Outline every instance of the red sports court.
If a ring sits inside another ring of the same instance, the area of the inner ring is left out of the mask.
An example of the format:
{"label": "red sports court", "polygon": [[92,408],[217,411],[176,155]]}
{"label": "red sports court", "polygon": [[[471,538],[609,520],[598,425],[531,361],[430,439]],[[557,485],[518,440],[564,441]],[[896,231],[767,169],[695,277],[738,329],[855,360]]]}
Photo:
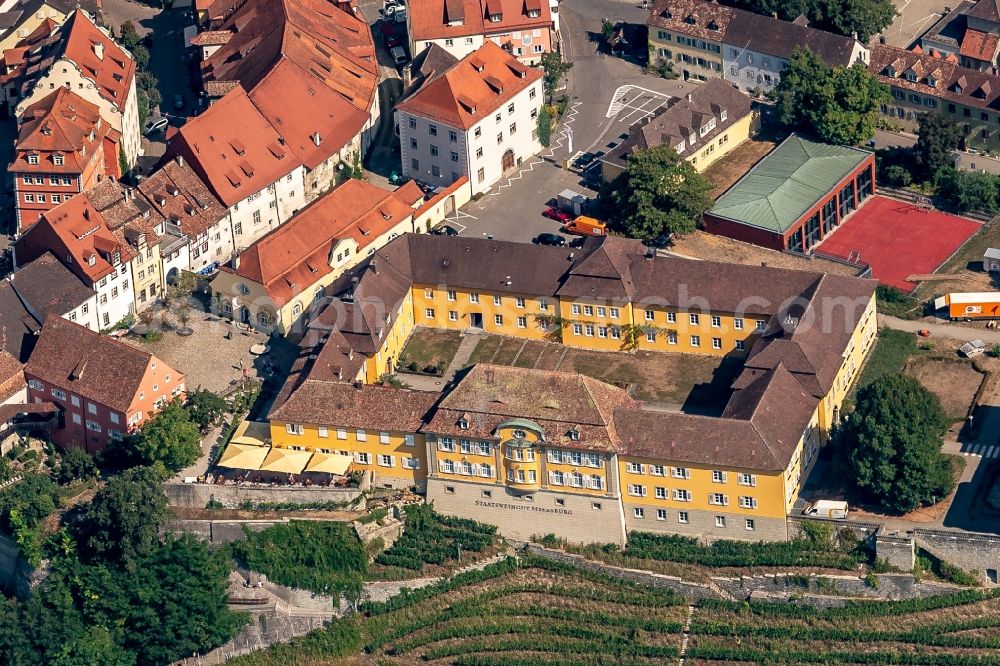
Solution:
{"label": "red sports court", "polygon": [[905,279],[910,275],[932,273],[944,262],[982,226],[977,222],[906,202],[875,195],[871,198],[832,234],[816,247],[816,253],[871,266],[873,276],[882,284],[894,286],[909,294],[918,285]]}

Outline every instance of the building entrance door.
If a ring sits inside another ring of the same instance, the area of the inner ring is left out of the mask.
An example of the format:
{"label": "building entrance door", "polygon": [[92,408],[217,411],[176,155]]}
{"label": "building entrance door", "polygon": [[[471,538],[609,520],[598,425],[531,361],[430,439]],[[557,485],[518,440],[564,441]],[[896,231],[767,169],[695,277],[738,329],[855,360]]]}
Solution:
{"label": "building entrance door", "polygon": [[506,174],[515,167],[515,161],[514,152],[509,149],[502,155],[502,172]]}
{"label": "building entrance door", "polygon": [[476,329],[483,329],[483,317],[481,313],[470,313],[469,318],[470,327]]}

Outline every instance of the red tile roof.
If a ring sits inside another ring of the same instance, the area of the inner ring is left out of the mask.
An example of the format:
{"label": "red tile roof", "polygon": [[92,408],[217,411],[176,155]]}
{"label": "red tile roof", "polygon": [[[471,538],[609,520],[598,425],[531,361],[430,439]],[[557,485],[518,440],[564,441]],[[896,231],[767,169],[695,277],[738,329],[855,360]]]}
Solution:
{"label": "red tile roof", "polygon": [[301,211],[286,223],[257,241],[241,254],[238,270],[223,268],[247,279],[262,284],[275,304],[280,306],[333,270],[330,265],[331,255],[340,241],[350,238],[357,242],[359,251],[414,214],[414,205],[423,199],[415,185],[390,192],[363,181],[350,179]]}
{"label": "red tile roof", "polygon": [[[291,147],[307,168],[314,169],[340,150],[357,135],[370,118],[368,113],[359,109],[341,95],[323,84],[293,61],[283,58],[260,81],[250,92],[250,98],[257,108]],[[299,103],[288,103],[295,99]]]}
{"label": "red tile roof", "polygon": [[250,92],[283,59],[290,60],[365,113],[370,110],[377,91],[379,72],[371,30],[366,22],[325,0],[247,0],[217,28],[233,32],[233,37],[202,64],[203,79],[207,81],[238,81]]}
{"label": "red tile roof", "polygon": [[261,190],[293,170],[302,162],[252,102],[243,88],[237,86],[199,116],[192,118],[176,132],[170,143],[170,151],[185,157],[219,199],[228,207]]}
{"label": "red tile roof", "polygon": [[[536,2],[533,7],[531,1],[517,0],[421,0],[407,4],[412,39],[416,43],[426,40],[501,33],[516,29],[551,27],[552,18],[548,2]],[[502,18],[498,23],[488,20],[489,13],[499,13]],[[539,17],[529,17],[528,12],[533,9],[539,12]]]}
{"label": "red tile roof", "polygon": [[416,92],[398,104],[397,109],[412,114],[437,120],[451,126],[468,129],[490,115],[516,95],[543,77],[541,69],[526,67],[514,57],[492,42],[487,41],[484,45],[461,60],[439,76],[426,83]]}
{"label": "red tile roof", "polygon": [[963,56],[974,59],[988,62],[992,64],[997,53],[998,45],[1000,45],[1000,36],[992,33],[986,33],[967,28],[961,42],[959,53]]}
{"label": "red tile roof", "polygon": [[[114,256],[118,252],[122,264],[134,258],[134,252],[121,234],[112,230],[102,215],[85,194],[80,194],[44,213],[37,223],[16,241],[18,258],[22,262],[31,261],[48,251],[54,252],[79,277],[90,286],[115,271]],[[70,263],[66,261],[67,255],[73,259]]]}
{"label": "red tile roof", "polygon": [[23,367],[20,362],[5,350],[0,349],[0,403],[10,399],[18,392],[25,388],[26,384],[23,374]]}
{"label": "red tile roof", "polygon": [[[15,146],[15,158],[8,170],[19,173],[37,173],[82,174],[103,148],[103,144],[106,140],[116,147],[121,134],[115,131],[109,136],[110,126],[101,119],[99,108],[66,88],[61,88],[26,108],[22,117],[23,122]],[[119,173],[116,150],[110,174],[117,177]],[[39,156],[38,164],[29,164],[28,155]],[[63,165],[55,164],[53,155],[62,155]]]}
{"label": "red tile roof", "polygon": [[110,37],[95,25],[84,11],[75,11],[67,20],[59,32],[66,33],[62,56],[76,63],[82,70],[84,75],[95,81],[102,96],[115,102],[119,109],[124,109],[128,94],[135,75],[135,64],[130,55]]}

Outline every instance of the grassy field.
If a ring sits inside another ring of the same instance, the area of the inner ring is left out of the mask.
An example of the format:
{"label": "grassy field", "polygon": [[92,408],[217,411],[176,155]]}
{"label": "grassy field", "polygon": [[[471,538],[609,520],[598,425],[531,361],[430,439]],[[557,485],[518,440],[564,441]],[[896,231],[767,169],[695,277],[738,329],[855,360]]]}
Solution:
{"label": "grassy field", "polygon": [[412,363],[416,363],[419,369],[442,364],[446,367],[454,357],[461,343],[461,333],[457,331],[425,328],[417,328],[410,337],[400,356],[400,364],[405,365]]}
{"label": "grassy field", "polygon": [[518,566],[509,560],[382,603],[362,605],[361,615],[343,619],[305,637],[229,662],[237,666],[324,666],[328,664],[378,666],[429,664],[464,666],[644,666],[677,663],[690,611],[690,628],[686,664],[955,664],[1000,664],[1000,593],[971,590],[945,596],[895,602],[851,602],[847,607],[822,610],[800,605],[712,601],[690,602],[666,590],[658,590],[541,560],[525,559]]}
{"label": "grassy field", "polygon": [[516,338],[490,335],[479,342],[467,364],[487,363],[545,370],[555,370],[580,373],[608,383],[624,387],[634,385],[634,397],[643,400],[685,404],[708,408],[721,408],[729,398],[731,384],[743,366],[740,362],[707,355],[639,352],[600,352],[572,348],[556,343],[540,341],[528,341]]}
{"label": "grassy field", "polygon": [[865,386],[884,375],[901,373],[909,356],[917,351],[917,342],[913,333],[886,328],[879,330],[879,337],[875,347],[870,356],[858,383],[859,388]]}

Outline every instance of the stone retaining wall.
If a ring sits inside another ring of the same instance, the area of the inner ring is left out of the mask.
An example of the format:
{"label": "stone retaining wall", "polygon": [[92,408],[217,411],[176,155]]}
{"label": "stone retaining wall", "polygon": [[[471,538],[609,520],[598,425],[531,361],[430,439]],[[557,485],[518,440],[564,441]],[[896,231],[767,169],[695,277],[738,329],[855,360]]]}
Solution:
{"label": "stone retaining wall", "polygon": [[1000,536],[996,535],[946,530],[915,529],[912,533],[916,544],[942,560],[959,567],[978,577],[983,582],[989,585],[997,585],[1000,568]]}
{"label": "stone retaining wall", "polygon": [[[308,504],[326,502],[350,502],[356,500],[361,494],[361,488],[297,487],[255,487],[235,485],[193,484],[184,484],[173,483],[163,485],[171,505],[180,507],[205,508],[209,501],[213,499],[222,503],[224,508],[239,508],[244,502],[261,503],[287,503]],[[358,508],[364,509],[363,503]]]}

